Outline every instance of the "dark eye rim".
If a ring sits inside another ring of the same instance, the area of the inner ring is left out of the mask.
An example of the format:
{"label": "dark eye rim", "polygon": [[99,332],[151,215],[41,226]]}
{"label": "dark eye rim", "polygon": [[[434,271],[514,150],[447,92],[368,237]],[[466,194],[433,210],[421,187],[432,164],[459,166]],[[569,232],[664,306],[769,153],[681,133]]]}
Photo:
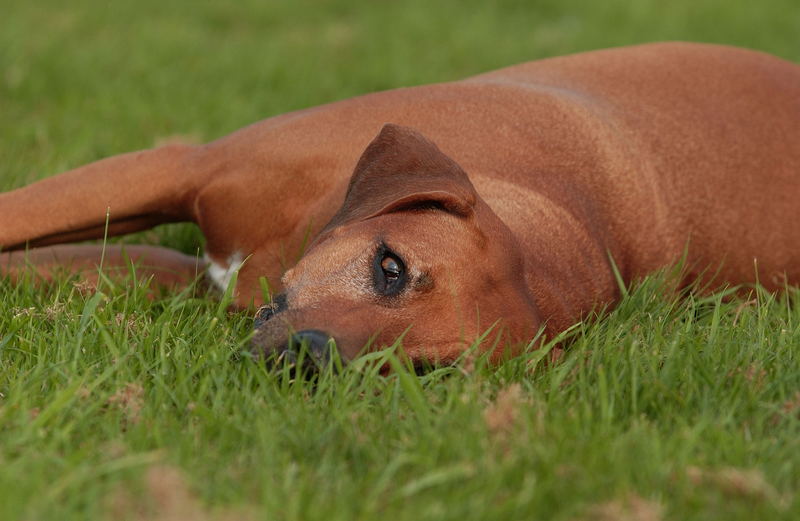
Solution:
{"label": "dark eye rim", "polygon": [[[373,280],[375,289],[378,294],[389,297],[397,295],[402,292],[406,285],[407,279],[407,272],[405,264],[402,258],[385,244],[381,244],[378,248],[374,256],[373,263]],[[390,280],[382,266],[383,260],[389,256],[395,261],[399,268],[399,273],[397,277]]]}

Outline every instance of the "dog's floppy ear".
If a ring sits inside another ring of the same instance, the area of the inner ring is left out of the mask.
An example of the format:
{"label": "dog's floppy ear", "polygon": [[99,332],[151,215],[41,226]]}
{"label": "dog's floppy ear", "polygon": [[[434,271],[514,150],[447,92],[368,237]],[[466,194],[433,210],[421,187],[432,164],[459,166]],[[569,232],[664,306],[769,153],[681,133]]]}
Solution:
{"label": "dog's floppy ear", "polygon": [[445,211],[465,218],[472,214],[477,195],[465,172],[450,158],[440,151],[437,146],[413,129],[392,124],[386,124],[378,135],[368,146],[355,167],[343,205],[327,226],[327,230],[343,224],[403,210],[432,208]]}

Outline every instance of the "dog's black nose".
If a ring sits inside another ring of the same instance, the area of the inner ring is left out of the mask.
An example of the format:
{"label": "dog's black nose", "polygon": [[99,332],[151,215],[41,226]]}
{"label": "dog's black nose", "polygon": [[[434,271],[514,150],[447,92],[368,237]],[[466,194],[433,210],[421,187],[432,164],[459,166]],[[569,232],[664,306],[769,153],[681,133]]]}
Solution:
{"label": "dog's black nose", "polygon": [[336,349],[334,339],[328,334],[322,331],[314,329],[309,329],[296,332],[290,335],[285,344],[276,349],[278,361],[292,365],[296,365],[302,359],[303,370],[314,372],[330,366],[333,353]]}

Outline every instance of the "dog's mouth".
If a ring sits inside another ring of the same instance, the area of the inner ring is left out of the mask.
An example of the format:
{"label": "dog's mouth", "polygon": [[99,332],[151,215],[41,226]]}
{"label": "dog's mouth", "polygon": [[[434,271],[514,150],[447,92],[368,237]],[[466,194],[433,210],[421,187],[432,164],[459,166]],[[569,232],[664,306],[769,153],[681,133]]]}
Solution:
{"label": "dog's mouth", "polygon": [[[251,343],[251,352],[254,356],[265,359],[269,367],[279,369],[288,367],[291,374],[308,378],[330,369],[336,370],[344,367],[348,362],[361,353],[362,349],[351,350],[350,346],[355,344],[352,338],[336,338],[328,332],[313,326],[297,329],[291,325],[293,312],[289,309],[286,294],[278,294],[268,303],[258,309],[254,318],[254,333]],[[412,360],[414,371],[418,374],[428,373],[432,368],[453,363],[457,357],[441,359],[424,358]],[[369,346],[375,338],[366,341]],[[383,371],[390,370],[388,364]]]}

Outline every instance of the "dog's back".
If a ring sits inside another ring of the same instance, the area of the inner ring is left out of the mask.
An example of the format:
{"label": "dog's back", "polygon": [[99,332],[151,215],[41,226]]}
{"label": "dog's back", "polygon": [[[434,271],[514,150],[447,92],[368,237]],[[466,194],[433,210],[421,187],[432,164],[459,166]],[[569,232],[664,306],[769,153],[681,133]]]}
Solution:
{"label": "dog's back", "polygon": [[[637,274],[645,273],[680,255],[689,240],[690,262],[700,269],[722,265],[718,280],[741,282],[753,280],[755,257],[761,282],[772,289],[784,286],[783,272],[792,284],[800,284],[800,66],[761,53],[727,46],[667,43],[593,52],[523,64],[472,78],[468,82],[501,86],[529,94],[539,107],[542,93],[552,94],[552,106],[563,107],[564,114],[580,114],[581,125],[574,124],[575,117],[540,119],[535,114],[519,120],[519,126],[538,127],[527,131],[543,150],[528,159],[529,175],[514,180],[585,215],[586,222],[604,220],[597,228],[622,263],[632,259]],[[554,166],[538,163],[537,157],[543,157]],[[555,193],[561,185],[568,194]],[[574,198],[576,191],[583,191],[584,197]],[[554,176],[568,177],[560,183]]]}

